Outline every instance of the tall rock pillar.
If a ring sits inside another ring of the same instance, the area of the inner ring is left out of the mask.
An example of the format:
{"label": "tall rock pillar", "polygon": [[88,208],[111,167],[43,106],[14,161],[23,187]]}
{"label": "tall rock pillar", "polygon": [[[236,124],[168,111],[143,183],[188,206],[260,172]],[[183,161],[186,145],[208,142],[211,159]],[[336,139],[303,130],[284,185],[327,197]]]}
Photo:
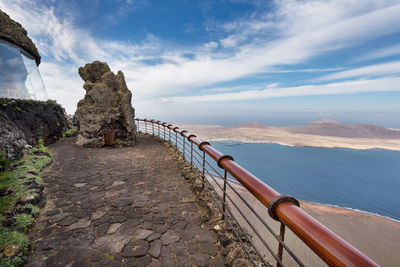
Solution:
{"label": "tall rock pillar", "polygon": [[116,144],[120,146],[133,146],[136,142],[136,128],[134,120],[134,110],[131,104],[132,94],[126,84],[123,73],[120,70],[116,76],[105,62],[94,61],[93,63],[87,64],[83,67],[79,68],[79,74],[85,82],[83,87],[86,91],[85,97],[79,101],[75,116],[77,120],[79,132],[76,142],[77,146],[99,146],[103,141],[103,133],[111,131],[115,133]]}

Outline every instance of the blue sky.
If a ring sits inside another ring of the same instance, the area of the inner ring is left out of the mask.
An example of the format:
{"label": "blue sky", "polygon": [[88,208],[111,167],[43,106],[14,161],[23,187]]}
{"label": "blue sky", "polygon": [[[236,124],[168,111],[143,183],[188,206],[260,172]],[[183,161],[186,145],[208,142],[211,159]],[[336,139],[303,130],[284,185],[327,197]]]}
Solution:
{"label": "blue sky", "polygon": [[204,123],[235,124],[247,121],[254,121],[274,125],[301,124],[320,118],[333,118],[349,123],[373,123],[391,127],[400,127],[400,2],[387,0],[322,0],[308,1],[284,0],[280,1],[244,0],[178,0],[174,1],[152,0],[91,0],[69,1],[0,0],[0,8],[22,24],[36,44],[42,56],[41,73],[50,97],[63,105],[69,113],[74,113],[77,103],[84,95],[83,82],[78,74],[78,68],[86,63],[96,60],[106,61],[114,72],[123,70],[128,86],[134,95],[132,101],[138,116],[176,122],[180,121]]}

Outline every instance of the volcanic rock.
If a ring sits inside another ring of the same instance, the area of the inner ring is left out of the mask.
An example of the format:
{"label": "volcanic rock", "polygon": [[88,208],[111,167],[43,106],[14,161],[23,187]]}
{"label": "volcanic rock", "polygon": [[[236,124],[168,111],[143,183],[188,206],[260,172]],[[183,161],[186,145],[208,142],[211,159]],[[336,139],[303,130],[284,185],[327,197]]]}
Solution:
{"label": "volcanic rock", "polygon": [[136,142],[136,127],[134,121],[134,110],[131,104],[131,99],[132,95],[125,82],[124,75],[120,70],[116,76],[111,70],[107,64],[108,63],[96,61],[79,68],[79,74],[85,82],[83,86],[86,92],[85,98],[79,101],[75,117],[77,120],[79,132],[76,142],[77,146],[87,146],[85,147],[97,146],[103,142],[103,133],[113,131],[118,146],[133,146]]}

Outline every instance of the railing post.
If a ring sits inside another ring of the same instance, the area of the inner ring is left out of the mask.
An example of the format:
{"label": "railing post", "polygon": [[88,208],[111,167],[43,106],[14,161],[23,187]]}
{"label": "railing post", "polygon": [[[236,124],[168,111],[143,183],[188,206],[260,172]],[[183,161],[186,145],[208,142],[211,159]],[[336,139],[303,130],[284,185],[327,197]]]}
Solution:
{"label": "railing post", "polygon": [[152,125],[152,135],[154,136],[155,135],[154,132],[154,123],[155,122],[151,121]]}
{"label": "railing post", "polygon": [[168,127],[169,131],[169,142],[171,142],[171,129],[169,128]]}
{"label": "railing post", "polygon": [[161,134],[160,133],[160,127],[159,122],[157,123],[158,127],[158,136],[160,139]]}
{"label": "railing post", "polygon": [[182,136],[183,140],[183,156],[185,160],[185,138],[186,137]]}
{"label": "railing post", "polygon": [[[280,228],[280,232],[279,237],[282,242],[284,242],[285,229],[285,225],[282,223],[281,222]],[[279,242],[278,252],[277,256],[280,261],[281,262],[282,262],[283,252],[283,247],[282,243]],[[277,267],[282,267],[282,266],[278,261],[277,263]]]}
{"label": "railing post", "polygon": [[227,172],[228,171],[224,170],[224,176],[223,193],[223,208],[222,219],[225,219],[226,205],[226,192],[227,176]]}
{"label": "railing post", "polygon": [[145,121],[145,132],[147,135],[147,121],[145,119],[144,123]]}
{"label": "railing post", "polygon": [[164,129],[164,141],[165,139],[165,124],[163,125]]}
{"label": "railing post", "polygon": [[193,142],[191,142],[191,156],[190,160],[191,164],[191,169],[193,169]]}
{"label": "railing post", "polygon": [[202,168],[202,188],[204,191],[205,177],[205,151],[203,151],[203,155],[202,159],[203,157]]}
{"label": "railing post", "polygon": [[176,147],[176,148],[179,152],[178,146],[177,137],[177,132],[175,132],[176,137],[175,135]]}

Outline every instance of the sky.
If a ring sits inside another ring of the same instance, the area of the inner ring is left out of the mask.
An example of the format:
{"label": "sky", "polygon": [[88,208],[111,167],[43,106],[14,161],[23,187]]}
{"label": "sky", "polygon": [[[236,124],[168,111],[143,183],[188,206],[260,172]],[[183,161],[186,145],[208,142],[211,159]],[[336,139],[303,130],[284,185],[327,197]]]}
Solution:
{"label": "sky", "polygon": [[79,100],[84,97],[83,80],[79,77],[78,68],[96,60],[105,61],[115,73],[120,70],[124,73],[127,84],[133,95],[132,101],[137,117],[152,118],[163,121],[231,125],[252,121],[272,125],[300,125],[322,118],[336,119],[346,123],[370,123],[390,127],[400,128],[400,2],[396,0],[283,0],[279,1],[247,0],[67,0],[0,0],[0,8],[27,29],[29,37],[34,41],[42,57],[42,62],[39,68],[49,96],[64,106],[68,113],[73,114]]}

